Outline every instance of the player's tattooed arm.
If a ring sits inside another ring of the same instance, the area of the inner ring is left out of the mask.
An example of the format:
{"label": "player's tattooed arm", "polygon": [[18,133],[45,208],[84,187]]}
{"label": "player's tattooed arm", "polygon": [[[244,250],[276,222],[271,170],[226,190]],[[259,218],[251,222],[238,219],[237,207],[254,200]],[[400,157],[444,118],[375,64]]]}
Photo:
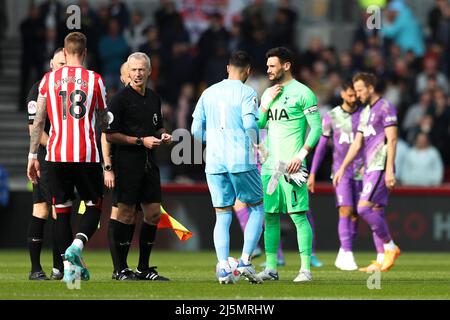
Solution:
{"label": "player's tattooed arm", "polygon": [[45,123],[47,115],[46,102],[46,98],[42,97],[39,97],[37,103],[37,109],[35,118],[33,123],[33,127],[30,134],[30,148],[29,152],[35,155],[38,151],[38,148],[41,141],[41,138],[44,131]]}
{"label": "player's tattooed arm", "polygon": [[101,109],[103,110],[98,110],[98,121],[102,132],[106,132],[109,123],[108,120],[108,110],[106,109]]}
{"label": "player's tattooed arm", "polygon": [[[49,135],[44,131],[41,136],[40,143],[43,147],[46,147],[49,137]],[[32,128],[33,130],[33,125],[31,125],[33,124],[29,125],[29,134],[31,137]]]}

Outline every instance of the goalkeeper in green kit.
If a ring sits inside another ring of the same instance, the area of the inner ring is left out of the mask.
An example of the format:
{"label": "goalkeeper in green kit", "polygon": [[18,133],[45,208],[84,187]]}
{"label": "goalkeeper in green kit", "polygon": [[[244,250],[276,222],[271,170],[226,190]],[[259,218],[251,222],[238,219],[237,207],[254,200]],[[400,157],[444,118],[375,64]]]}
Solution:
{"label": "goalkeeper in green kit", "polygon": [[[309,208],[306,182],[308,175],[305,158],[317,143],[322,133],[321,120],[315,95],[308,87],[295,80],[292,75],[293,54],[285,47],[277,47],[269,50],[266,55],[267,61],[267,72],[270,80],[274,82],[274,86],[266,89],[262,97],[260,105],[258,127],[267,129],[267,138],[264,146],[257,147],[263,165],[261,173],[264,191],[265,226],[264,237],[266,256],[266,269],[258,274],[264,280],[278,280],[277,261],[277,250],[280,239],[280,213],[288,213],[295,225],[301,261],[301,267],[299,273],[294,282],[312,281],[312,275],[310,270],[312,243],[312,230],[305,213]],[[307,126],[311,128],[306,138]]]}

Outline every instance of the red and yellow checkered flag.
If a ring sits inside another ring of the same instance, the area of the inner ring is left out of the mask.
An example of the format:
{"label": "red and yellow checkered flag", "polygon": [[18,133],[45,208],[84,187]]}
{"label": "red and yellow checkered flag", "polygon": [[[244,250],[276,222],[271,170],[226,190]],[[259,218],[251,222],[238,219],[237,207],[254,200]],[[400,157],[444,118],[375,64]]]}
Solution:
{"label": "red and yellow checkered flag", "polygon": [[161,216],[160,221],[157,227],[160,229],[168,228],[173,230],[177,236],[181,241],[186,241],[192,237],[192,232],[187,229],[180,223],[175,219],[168,214],[162,206],[160,207],[162,212]]}

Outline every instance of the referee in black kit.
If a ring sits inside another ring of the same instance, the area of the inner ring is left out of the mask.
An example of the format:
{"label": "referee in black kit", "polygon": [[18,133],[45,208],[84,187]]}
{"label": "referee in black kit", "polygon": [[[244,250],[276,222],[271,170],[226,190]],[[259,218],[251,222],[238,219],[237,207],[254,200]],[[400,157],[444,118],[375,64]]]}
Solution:
{"label": "referee in black kit", "polygon": [[[40,258],[41,250],[43,242],[44,225],[49,218],[49,212],[53,212],[52,226],[53,256],[53,268],[51,274],[50,279],[55,280],[61,280],[63,276],[63,262],[56,243],[55,214],[52,209],[52,201],[49,188],[47,164],[45,160],[46,154],[46,147],[49,137],[50,123],[47,117],[43,134],[42,134],[38,151],[38,157],[41,167],[41,175],[37,184],[33,184],[33,210],[31,219],[28,226],[27,239],[31,263],[31,271],[29,275],[29,280],[49,280],[42,268]],[[36,114],[40,80],[32,86],[27,97],[28,121],[30,136]],[[50,67],[53,72],[66,65],[65,57],[63,52],[63,48],[58,48],[54,53],[50,63]]]}
{"label": "referee in black kit", "polygon": [[[146,87],[147,80],[151,72],[150,58],[145,53],[135,52],[128,57],[128,67],[131,83],[114,96],[109,107],[109,126],[107,132],[107,141],[116,145],[114,149],[113,160],[114,171],[116,175],[116,183],[114,191],[118,204],[117,220],[110,220],[114,248],[118,254],[118,272],[117,280],[142,280],[167,281],[168,279],[158,274],[155,267],[149,267],[149,259],[156,235],[157,227],[161,214],[160,206],[161,202],[161,190],[159,169],[154,162],[154,151],[162,143],[170,143],[172,138],[163,127],[161,108],[161,101],[154,91]],[[144,214],[139,240],[140,250],[139,263],[135,273],[127,266],[127,254],[130,244],[129,240],[133,230],[132,226],[136,212],[135,207],[136,203],[140,203]]]}

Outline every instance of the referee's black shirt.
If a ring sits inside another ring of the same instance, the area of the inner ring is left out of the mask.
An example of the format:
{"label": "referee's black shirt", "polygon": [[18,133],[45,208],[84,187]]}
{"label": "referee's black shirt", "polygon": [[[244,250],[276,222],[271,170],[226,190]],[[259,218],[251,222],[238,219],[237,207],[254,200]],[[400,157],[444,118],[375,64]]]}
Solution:
{"label": "referee's black shirt", "polygon": [[[108,108],[109,114],[109,125],[106,133],[121,133],[128,136],[141,137],[153,136],[160,138],[157,131],[163,128],[163,121],[161,111],[161,101],[158,95],[150,88],[146,88],[144,97],[129,85],[117,93],[113,98]],[[152,151],[143,146],[133,145],[124,145],[116,144],[114,150],[114,159],[127,158],[127,155],[147,154],[149,160],[153,161]]]}
{"label": "referee's black shirt", "polygon": [[[28,113],[28,123],[29,125],[33,125],[37,110],[38,91],[41,80],[39,80],[33,85],[29,92],[26,100]],[[48,134],[49,134],[50,126],[50,122],[47,115],[44,131]]]}
{"label": "referee's black shirt", "polygon": [[[28,113],[28,124],[33,125],[37,110],[38,91],[41,80],[39,80],[33,85],[29,92],[26,100]],[[46,148],[39,143],[38,154],[39,159],[42,159],[41,164],[42,166],[42,162],[45,158],[46,154]],[[50,122],[47,114],[44,129],[45,133],[49,134],[50,128]]]}

